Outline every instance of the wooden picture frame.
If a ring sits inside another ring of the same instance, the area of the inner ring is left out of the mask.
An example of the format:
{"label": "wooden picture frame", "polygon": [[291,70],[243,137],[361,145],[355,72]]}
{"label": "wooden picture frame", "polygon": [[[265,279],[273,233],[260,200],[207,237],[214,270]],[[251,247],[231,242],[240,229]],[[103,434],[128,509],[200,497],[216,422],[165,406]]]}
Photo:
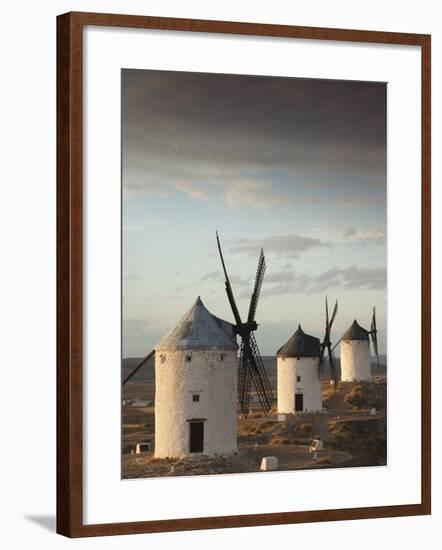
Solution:
{"label": "wooden picture frame", "polygon": [[[73,12],[58,16],[57,24],[57,492],[57,532],[70,537],[76,537],[267,525],[431,514],[431,506],[431,432],[430,322],[431,272],[430,241],[430,60],[431,39],[429,35],[356,30],[304,27],[249,23],[179,19],[123,15]],[[421,474],[421,502],[417,504],[275,513],[99,524],[83,524],[83,379],[82,366],[83,344],[83,200],[83,80],[82,76],[83,58],[82,36],[85,25],[247,35],[382,44],[411,45],[421,47],[421,133],[422,251],[422,327],[421,332],[422,364],[421,411],[422,417],[421,438],[422,467]]]}

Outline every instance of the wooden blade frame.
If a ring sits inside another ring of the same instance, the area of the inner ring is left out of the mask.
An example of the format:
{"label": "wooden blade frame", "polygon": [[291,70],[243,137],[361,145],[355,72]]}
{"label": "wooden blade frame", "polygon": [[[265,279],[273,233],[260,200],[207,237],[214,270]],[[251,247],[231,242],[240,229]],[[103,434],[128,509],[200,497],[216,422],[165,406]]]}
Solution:
{"label": "wooden blade frame", "polygon": [[262,410],[266,414],[270,411],[273,400],[273,393],[271,387],[264,365],[262,358],[260,354],[254,334],[250,333],[249,341],[246,344],[246,349],[249,348],[248,354],[249,352],[248,360],[249,358],[251,376],[255,387]]}
{"label": "wooden blade frame", "polygon": [[241,344],[238,377],[238,398],[240,405],[242,413],[247,417],[249,413],[250,394],[251,384],[251,371],[247,355],[245,351],[244,340]]}
{"label": "wooden blade frame", "polygon": [[337,344],[332,349],[330,337],[332,325],[333,325],[338,309],[338,301],[336,300],[333,310],[331,318],[329,319],[328,303],[328,299],[326,296],[325,302],[326,320],[326,324],[325,333],[323,341],[321,345],[320,356],[318,367],[318,376],[320,376],[322,368],[324,363],[325,355],[326,348],[328,352],[328,358],[330,365],[333,379],[335,383],[335,388],[336,390],[337,379],[337,375],[334,364],[333,359],[333,351]]}
{"label": "wooden blade frame", "polygon": [[260,294],[262,284],[266,268],[266,264],[263,249],[261,249],[255,280],[254,290],[252,294],[251,299],[248,316],[248,322],[252,322],[255,318],[257,306]]}
{"label": "wooden blade frame", "polygon": [[376,311],[374,306],[373,309],[373,313],[372,318],[371,329],[370,334],[374,350],[376,355],[377,363],[378,367],[380,366],[378,350],[377,334],[376,317]]}
{"label": "wooden blade frame", "polygon": [[155,350],[153,350],[143,359],[142,359],[140,363],[135,368],[122,382],[123,387],[149,360],[151,358],[155,355]]}
{"label": "wooden blade frame", "polygon": [[232,311],[234,317],[237,325],[241,325],[242,323],[240,315],[234,297],[233,292],[227,272],[223,256],[220,242],[218,232],[216,232],[216,238],[220,257],[225,277],[225,285],[226,291],[228,298]]}

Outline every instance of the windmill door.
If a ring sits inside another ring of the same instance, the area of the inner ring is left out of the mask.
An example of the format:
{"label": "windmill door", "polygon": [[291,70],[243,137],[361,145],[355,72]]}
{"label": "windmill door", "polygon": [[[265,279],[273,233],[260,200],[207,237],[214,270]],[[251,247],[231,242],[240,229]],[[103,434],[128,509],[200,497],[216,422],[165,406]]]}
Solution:
{"label": "windmill door", "polygon": [[299,393],[298,393],[296,394],[295,395],[295,412],[299,412],[303,411],[303,394]]}
{"label": "windmill door", "polygon": [[189,423],[190,429],[190,444],[189,449],[190,453],[199,453],[203,452],[204,444],[204,421],[195,421]]}

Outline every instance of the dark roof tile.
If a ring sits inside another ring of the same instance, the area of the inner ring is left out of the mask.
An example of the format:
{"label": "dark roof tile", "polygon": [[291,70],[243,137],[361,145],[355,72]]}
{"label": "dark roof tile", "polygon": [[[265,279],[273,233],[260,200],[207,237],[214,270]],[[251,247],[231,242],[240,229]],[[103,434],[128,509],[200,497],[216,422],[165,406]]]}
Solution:
{"label": "dark roof tile", "polygon": [[369,335],[368,331],[359,325],[355,319],[349,329],[345,332],[341,338],[341,340],[369,340]]}
{"label": "dark roof tile", "polygon": [[305,334],[300,325],[299,325],[297,330],[287,342],[278,350],[277,355],[279,357],[289,357],[293,358],[306,357],[320,357],[320,341],[318,338]]}

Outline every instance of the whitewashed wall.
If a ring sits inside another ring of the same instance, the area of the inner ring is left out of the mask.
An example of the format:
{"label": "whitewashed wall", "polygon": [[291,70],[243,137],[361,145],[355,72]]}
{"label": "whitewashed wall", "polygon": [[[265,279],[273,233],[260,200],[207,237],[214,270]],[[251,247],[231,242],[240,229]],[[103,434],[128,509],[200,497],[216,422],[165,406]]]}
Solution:
{"label": "whitewashed wall", "polygon": [[[284,358],[278,357],[277,362],[277,401],[278,413],[285,414],[290,414],[295,412],[295,393],[298,391],[303,394],[303,401],[304,411],[322,411],[322,400],[321,385],[318,375],[318,358],[303,357],[298,359],[294,358]],[[300,376],[300,382],[296,382],[297,376]]]}
{"label": "whitewashed wall", "polygon": [[[172,457],[183,457],[189,455],[189,419],[207,419],[204,423],[204,454],[227,454],[237,450],[237,418],[236,414],[238,363],[236,350],[207,349],[201,350],[157,351],[155,357],[156,388],[155,399],[155,456],[159,458]],[[200,393],[200,402],[193,402],[192,397],[193,393]],[[187,355],[191,355],[191,361],[186,360]],[[220,360],[221,353],[225,358]]]}
{"label": "whitewashed wall", "polygon": [[341,353],[341,381],[346,382],[366,380],[370,380],[371,375],[370,352],[369,341],[367,340],[350,340],[346,341],[341,341],[340,347]]}

